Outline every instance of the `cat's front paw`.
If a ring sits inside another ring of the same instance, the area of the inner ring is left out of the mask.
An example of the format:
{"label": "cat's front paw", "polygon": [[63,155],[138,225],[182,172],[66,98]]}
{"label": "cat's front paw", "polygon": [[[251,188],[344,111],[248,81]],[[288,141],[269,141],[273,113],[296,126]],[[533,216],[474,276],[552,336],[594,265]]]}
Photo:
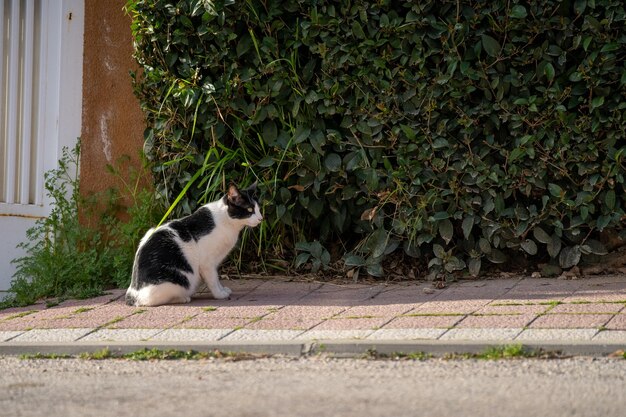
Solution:
{"label": "cat's front paw", "polygon": [[215,299],[227,299],[230,295],[232,292],[229,288],[225,287],[222,287],[212,291],[212,293]]}

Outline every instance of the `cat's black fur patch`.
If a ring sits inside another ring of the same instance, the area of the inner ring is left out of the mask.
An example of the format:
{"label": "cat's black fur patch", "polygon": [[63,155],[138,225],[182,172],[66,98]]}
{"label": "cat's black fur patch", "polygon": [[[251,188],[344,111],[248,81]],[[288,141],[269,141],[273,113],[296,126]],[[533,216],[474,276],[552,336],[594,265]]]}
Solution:
{"label": "cat's black fur patch", "polygon": [[251,217],[254,213],[256,199],[254,193],[255,187],[254,189],[250,189],[239,191],[238,195],[233,198],[228,195],[224,197],[224,202],[228,207],[228,213],[231,218],[238,219],[243,219]]}
{"label": "cat's black fur patch", "polygon": [[206,207],[202,207],[194,213],[181,219],[172,221],[167,225],[177,232],[179,236],[184,242],[188,242],[192,239],[197,242],[201,238],[211,233],[215,226],[214,218],[210,210]]}
{"label": "cat's black fur patch", "polygon": [[190,285],[189,281],[183,272],[193,272],[192,269],[175,240],[175,235],[172,231],[165,229],[161,229],[154,232],[140,249],[138,254],[137,265],[137,277],[133,277],[133,287],[139,289],[149,285],[156,285],[165,282],[170,282],[181,286],[187,289]]}

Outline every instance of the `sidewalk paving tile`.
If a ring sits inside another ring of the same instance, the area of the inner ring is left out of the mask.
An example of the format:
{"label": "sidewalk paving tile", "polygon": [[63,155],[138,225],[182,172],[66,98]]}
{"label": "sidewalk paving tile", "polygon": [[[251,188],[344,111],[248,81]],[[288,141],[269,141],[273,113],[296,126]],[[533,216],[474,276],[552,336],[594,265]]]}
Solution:
{"label": "sidewalk paving tile", "polygon": [[389,319],[407,313],[415,308],[415,305],[411,304],[389,304],[381,305],[374,303],[364,303],[364,304],[353,306],[348,308],[337,315],[333,318],[369,317],[385,317]]}
{"label": "sidewalk paving tile", "polygon": [[435,340],[437,339],[448,330],[441,328],[415,328],[401,329],[383,328],[375,331],[368,336],[367,339],[378,340]]}
{"label": "sidewalk paving tile", "polygon": [[239,329],[230,333],[220,340],[229,341],[278,341],[291,340],[303,332],[302,331],[296,330],[261,330]]}
{"label": "sidewalk paving tile", "polygon": [[604,326],[608,329],[617,330],[626,330],[626,314],[617,314]]}
{"label": "sidewalk paving tile", "polygon": [[319,288],[322,284],[318,283],[286,282],[284,281],[265,281],[253,290],[237,300],[242,301],[253,302],[258,304],[269,303],[272,305],[279,304],[290,304],[295,302]]}
{"label": "sidewalk paving tile", "polygon": [[400,285],[386,286],[382,288],[380,293],[370,300],[366,301],[364,304],[371,302],[373,304],[383,305],[396,304],[417,306],[427,301],[435,299],[444,294],[445,290],[437,290],[432,288],[432,285],[425,285]]}
{"label": "sidewalk paving tile", "polygon": [[23,333],[11,340],[13,342],[72,342],[77,340],[93,331],[95,329],[35,329]]}
{"label": "sidewalk paving tile", "polygon": [[497,303],[490,303],[476,311],[474,314],[499,314],[503,315],[512,314],[535,315],[541,314],[553,306],[550,305],[542,304],[534,304],[530,305],[522,304],[515,304],[501,305]]}
{"label": "sidewalk paving tile", "polygon": [[361,330],[357,329],[345,330],[322,330],[317,328],[300,334],[294,339],[299,340],[337,340],[360,339],[365,339],[374,331],[370,330]]}
{"label": "sidewalk paving tile", "polygon": [[492,300],[439,300],[429,301],[422,304],[407,314],[417,313],[432,314],[448,314],[452,313],[463,314],[470,314],[482,308]]}
{"label": "sidewalk paving tile", "polygon": [[106,328],[104,329],[100,329],[81,338],[80,341],[114,341],[127,342],[148,340],[158,333],[162,331],[162,329],[155,328],[149,329],[150,328],[136,329],[110,329]]}
{"label": "sidewalk paving tile", "polygon": [[466,317],[454,327],[458,328],[523,328],[531,322],[537,315],[532,314],[518,315],[471,315]]}
{"label": "sidewalk paving tile", "polygon": [[210,312],[206,312],[198,315],[188,320],[182,321],[171,327],[181,329],[213,329],[236,328],[242,327],[251,321],[247,318],[229,318],[212,316]]}
{"label": "sidewalk paving tile", "polygon": [[392,317],[369,317],[365,318],[333,318],[323,321],[312,330],[336,331],[339,330],[374,330],[381,327],[392,319]]}
{"label": "sidewalk paving tile", "polygon": [[591,340],[598,331],[597,329],[524,329],[515,339],[515,341],[556,341],[560,340],[571,341],[586,341]]}
{"label": "sidewalk paving tile", "polygon": [[448,330],[438,339],[443,340],[463,340],[476,341],[489,340],[493,341],[502,340],[506,341],[508,340],[512,340],[522,332],[523,328],[457,328],[459,327]]}
{"label": "sidewalk paving tile", "polygon": [[599,332],[593,337],[592,341],[611,342],[620,342],[624,343],[624,347],[626,350],[626,330],[605,330]]}
{"label": "sidewalk paving tile", "polygon": [[347,307],[359,304],[367,300],[372,299],[383,290],[383,286],[343,286],[332,284],[325,284],[324,286],[308,294],[304,297],[298,300],[298,305],[307,306],[338,306]]}
{"label": "sidewalk paving tile", "polygon": [[567,302],[585,301],[596,302],[619,302],[626,303],[626,286],[622,283],[617,282],[605,283],[594,283],[592,278],[591,281],[582,283],[581,288],[580,288],[570,296],[563,300]]}
{"label": "sidewalk paving tile", "polygon": [[0,342],[7,341],[16,337],[25,332],[21,331],[0,331]]}
{"label": "sidewalk paving tile", "polygon": [[396,317],[390,322],[384,325],[383,328],[392,329],[406,329],[429,328],[451,328],[465,316],[463,315],[423,315],[421,316],[417,315],[413,316],[405,315],[407,316]]}
{"label": "sidewalk paving tile", "polygon": [[547,314],[536,318],[528,327],[533,328],[562,329],[587,328],[593,328],[597,329],[606,324],[611,319],[612,315],[610,314]]}
{"label": "sidewalk paving tile", "polygon": [[613,314],[618,313],[625,308],[624,304],[612,303],[585,303],[583,304],[576,303],[572,304],[560,304],[555,306],[549,310],[549,314],[563,313],[604,314]]}
{"label": "sidewalk paving tile", "polygon": [[196,307],[190,307],[183,305],[166,305],[157,307],[147,307],[136,310],[135,314],[130,315],[121,320],[111,324],[107,327],[114,329],[161,328],[165,328],[174,326],[184,321],[192,318],[203,312],[202,308]]}
{"label": "sidewalk paving tile", "polygon": [[217,341],[233,331],[233,329],[190,329],[170,328],[158,333],[150,338],[150,340],[157,341]]}

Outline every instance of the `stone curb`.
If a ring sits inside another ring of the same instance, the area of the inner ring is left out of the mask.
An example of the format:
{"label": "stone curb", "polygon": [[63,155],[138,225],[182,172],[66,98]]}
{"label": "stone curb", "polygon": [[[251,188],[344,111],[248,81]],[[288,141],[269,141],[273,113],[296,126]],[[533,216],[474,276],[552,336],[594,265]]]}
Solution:
{"label": "stone curb", "polygon": [[[91,353],[108,349],[114,354],[125,354],[144,349],[152,349],[208,352],[217,350],[222,352],[303,357],[321,354],[333,357],[350,358],[361,357],[373,352],[384,355],[419,353],[430,354],[437,357],[448,354],[473,354],[480,353],[491,347],[513,345],[519,344],[512,340],[506,341],[499,340],[489,341],[407,341],[385,340],[370,341],[360,340],[320,340],[313,342],[283,341],[253,342],[152,342],[148,341],[138,342],[32,342],[28,343],[6,342],[0,345],[0,355],[14,356],[36,354],[77,355],[83,353]],[[566,356],[606,356],[626,349],[626,343],[602,343],[583,341],[532,341],[520,344],[525,349],[559,353]]]}

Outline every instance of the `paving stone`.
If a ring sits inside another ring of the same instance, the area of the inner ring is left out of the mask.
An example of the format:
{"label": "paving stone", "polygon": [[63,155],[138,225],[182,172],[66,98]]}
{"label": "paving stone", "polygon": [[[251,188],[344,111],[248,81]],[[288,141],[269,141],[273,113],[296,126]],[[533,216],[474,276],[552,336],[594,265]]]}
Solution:
{"label": "paving stone", "polygon": [[322,322],[313,329],[315,330],[374,330],[381,327],[391,320],[392,318],[379,317],[377,318],[334,318],[326,320]]}
{"label": "paving stone", "polygon": [[[443,294],[444,290],[433,289],[432,285],[396,285],[385,287],[371,300],[372,303],[382,305],[396,304],[411,305],[415,307],[427,301],[435,299]],[[365,301],[366,304],[371,301]]]}
{"label": "paving stone", "polygon": [[261,330],[239,329],[229,334],[220,340],[229,341],[274,341],[291,340],[303,332],[302,331],[296,330]]}
{"label": "paving stone", "polygon": [[397,316],[407,313],[417,306],[413,304],[378,304],[373,300],[369,300],[367,304],[363,304],[350,307],[333,317],[336,318],[350,318],[357,317],[361,318],[374,317],[387,317],[389,320]]}
{"label": "paving stone", "polygon": [[547,314],[537,318],[527,327],[534,328],[572,329],[577,328],[599,328],[608,323],[612,316],[611,314]]}
{"label": "paving stone", "polygon": [[606,328],[614,330],[626,330],[626,314],[616,314],[605,326]]}
{"label": "paving stone", "polygon": [[524,328],[537,316],[533,314],[526,314],[522,315],[483,315],[485,316],[472,315],[466,317],[455,326],[459,328]]}
{"label": "paving stone", "polygon": [[593,337],[592,341],[611,342],[620,342],[626,344],[626,330],[605,330],[599,332]]}
{"label": "paving stone", "polygon": [[81,338],[80,341],[122,341],[127,342],[148,340],[158,333],[162,331],[162,329],[110,329],[100,329]]}
{"label": "paving stone", "polygon": [[304,331],[318,325],[324,321],[324,319],[318,318],[302,318],[294,319],[290,317],[278,316],[268,316],[259,320],[255,320],[250,322],[245,325],[245,329],[256,330],[295,330]]}
{"label": "paving stone", "polygon": [[368,335],[367,339],[378,340],[436,340],[447,331],[447,329],[429,328],[399,329],[392,329],[382,328],[384,329],[379,329]]}
{"label": "paving stone", "polygon": [[374,331],[370,330],[320,330],[316,328],[300,334],[294,339],[301,340],[337,340],[360,339],[365,339]]}
{"label": "paving stone", "polygon": [[21,334],[25,332],[22,331],[0,331],[0,342],[5,341],[12,339]]}
{"label": "paving stone", "polygon": [[233,331],[233,329],[190,329],[170,328],[172,329],[167,329],[151,337],[150,340],[159,341],[217,341]]}
{"label": "paving stone", "polygon": [[598,331],[597,329],[525,329],[514,339],[517,341],[584,341],[591,340]]}
{"label": "paving stone", "polygon": [[244,326],[250,322],[250,319],[244,318],[233,318],[217,317],[210,315],[210,312],[205,314],[200,314],[188,320],[183,321],[172,327],[178,328],[201,329],[214,329],[235,328],[239,328]]}
{"label": "paving stone", "polygon": [[406,316],[398,317],[383,326],[383,328],[396,329],[439,328],[451,328],[463,318],[463,315],[454,315],[452,316],[441,315],[437,316]]}
{"label": "paving stone", "polygon": [[238,300],[243,301],[248,301],[260,303],[265,303],[273,305],[279,304],[284,305],[295,303],[321,286],[323,284],[314,283],[286,282],[282,281],[266,281]]}
{"label": "paving stone", "polygon": [[119,329],[152,328],[167,328],[172,327],[186,320],[188,320],[204,312],[201,308],[182,305],[167,305],[163,306],[139,308],[136,313],[128,316],[124,319],[111,324],[106,327]]}
{"label": "paving stone", "polygon": [[467,314],[472,313],[480,309],[492,300],[438,300],[429,301],[422,304],[407,314]]}
{"label": "paving stone", "polygon": [[308,306],[338,306],[347,307],[360,304],[362,302],[373,298],[384,289],[380,286],[343,286],[332,284],[325,284],[324,286],[310,293],[298,301],[297,305]]}
{"label": "paving stone", "polygon": [[95,329],[86,329],[35,329],[23,333],[11,340],[17,342],[70,342],[75,341],[93,331]]}
{"label": "paving stone", "polygon": [[537,315],[543,313],[551,307],[550,305],[535,304],[533,305],[499,305],[497,301],[493,303],[485,306],[476,311],[475,314],[512,314]]}
{"label": "paving stone", "polygon": [[560,313],[571,313],[594,314],[592,313],[601,314],[614,314],[624,310],[625,306],[624,304],[612,303],[592,303],[586,304],[575,303],[573,304],[560,304],[549,310],[549,314]]}
{"label": "paving stone", "polygon": [[502,341],[512,340],[522,332],[523,328],[457,328],[459,327],[448,330],[438,339],[443,340],[472,340],[470,341],[485,340]]}

